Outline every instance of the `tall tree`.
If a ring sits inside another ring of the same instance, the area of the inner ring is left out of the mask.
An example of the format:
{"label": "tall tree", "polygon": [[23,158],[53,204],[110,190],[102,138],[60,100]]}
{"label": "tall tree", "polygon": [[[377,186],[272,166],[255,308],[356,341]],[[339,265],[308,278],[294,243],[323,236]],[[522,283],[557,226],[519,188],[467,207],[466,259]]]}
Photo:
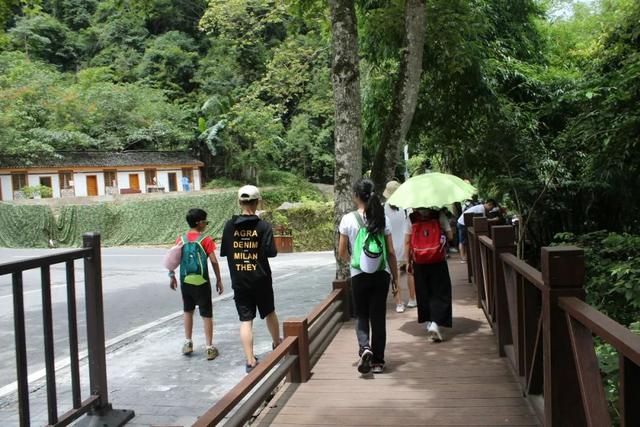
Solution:
{"label": "tall tree", "polygon": [[403,144],[412,122],[416,107],[422,72],[422,64],[426,30],[425,19],[426,0],[406,0],[404,16],[405,31],[401,62],[391,110],[386,120],[385,124],[372,167],[372,178],[378,191],[382,191],[386,182],[393,177]]}
{"label": "tall tree", "polygon": [[[338,235],[337,229],[341,217],[353,209],[352,192],[353,183],[361,177],[362,169],[362,128],[357,27],[356,20],[355,5],[353,0],[329,0],[332,35],[332,50],[333,54],[331,75],[333,88],[335,107],[335,127],[334,131],[335,145],[335,180],[334,184],[335,200],[334,218],[336,227],[336,251]],[[349,276],[348,267],[339,261],[336,253],[336,257],[338,261],[337,278],[345,278]]]}

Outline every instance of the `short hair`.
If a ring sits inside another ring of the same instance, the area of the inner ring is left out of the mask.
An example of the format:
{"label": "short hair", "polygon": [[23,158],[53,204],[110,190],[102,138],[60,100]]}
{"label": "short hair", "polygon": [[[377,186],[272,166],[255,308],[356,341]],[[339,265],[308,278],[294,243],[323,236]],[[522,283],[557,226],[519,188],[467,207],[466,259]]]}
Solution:
{"label": "short hair", "polygon": [[492,204],[492,206],[497,207],[498,205],[498,204],[495,199],[488,199],[483,203],[488,204]]}
{"label": "short hair", "polygon": [[239,200],[239,204],[242,206],[257,206],[259,202],[259,199],[254,199],[252,200]]}
{"label": "short hair", "polygon": [[195,228],[200,221],[204,221],[207,217],[207,213],[203,210],[201,209],[195,208],[189,210],[186,216],[186,220],[189,225],[191,228]]}

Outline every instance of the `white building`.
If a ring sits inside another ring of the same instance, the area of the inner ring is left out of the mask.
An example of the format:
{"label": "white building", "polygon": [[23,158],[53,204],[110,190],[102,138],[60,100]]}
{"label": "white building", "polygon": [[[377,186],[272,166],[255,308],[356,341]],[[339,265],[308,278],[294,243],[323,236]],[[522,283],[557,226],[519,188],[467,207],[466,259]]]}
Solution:
{"label": "white building", "polygon": [[43,185],[52,189],[53,197],[75,197],[102,196],[108,194],[128,194],[161,191],[167,192],[200,190],[202,186],[200,169],[204,164],[188,153],[182,152],[142,151],[108,152],[87,151],[85,152],[60,152],[48,158],[32,161],[13,156],[0,156],[0,201],[10,201],[24,196],[23,188]]}

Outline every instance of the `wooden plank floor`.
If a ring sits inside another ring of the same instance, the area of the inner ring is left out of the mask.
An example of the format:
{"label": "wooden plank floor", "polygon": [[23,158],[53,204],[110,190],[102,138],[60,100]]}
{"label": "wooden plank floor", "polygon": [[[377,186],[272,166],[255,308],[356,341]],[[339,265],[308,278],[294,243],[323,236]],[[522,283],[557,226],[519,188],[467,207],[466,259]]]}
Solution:
{"label": "wooden plank floor", "polygon": [[477,308],[475,292],[466,280],[466,266],[454,258],[449,263],[453,286],[453,328],[445,331],[445,343],[435,344],[428,342],[423,326],[417,324],[417,314],[415,308],[398,315],[390,298],[387,317],[387,343],[386,354],[387,368],[384,374],[362,376],[356,371],[357,347],[353,321],[344,325],[314,368],[312,378],[308,383],[297,385],[288,384],[270,404],[256,422],[261,426],[520,426],[539,426],[537,419],[524,399],[506,361],[498,356],[495,338],[481,310]]}

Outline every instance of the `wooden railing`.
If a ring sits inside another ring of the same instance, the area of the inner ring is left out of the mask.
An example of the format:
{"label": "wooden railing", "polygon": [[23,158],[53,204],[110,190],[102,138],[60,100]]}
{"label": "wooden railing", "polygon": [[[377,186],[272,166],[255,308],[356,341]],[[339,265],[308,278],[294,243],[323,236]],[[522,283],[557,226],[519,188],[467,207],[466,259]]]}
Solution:
{"label": "wooden railing", "polygon": [[285,320],[283,326],[285,338],[283,342],[251,371],[248,375],[196,421],[192,427],[213,427],[224,421],[224,426],[243,426],[286,376],[288,382],[297,383],[307,382],[311,375],[311,370],[326,347],[338,331],[344,321],[349,319],[349,294],[346,281],[334,281],[333,291],[305,317]]}
{"label": "wooden railing", "polygon": [[470,278],[478,293],[478,307],[482,308],[496,335],[500,356],[507,357],[520,383],[524,396],[529,398],[544,426],[588,426],[599,427],[610,426],[611,422],[594,345],[594,335],[613,346],[618,352],[620,360],[619,400],[620,404],[620,422],[623,427],[640,426],[640,337],[584,302],[585,263],[583,250],[576,247],[544,247],[541,251],[541,271],[515,257],[515,235],[513,226],[494,226],[490,228],[486,218],[473,216],[466,224],[474,224],[467,228],[469,252]]}
{"label": "wooden railing", "polygon": [[[30,411],[24,301],[23,272],[34,269],[40,269],[41,285],[45,368],[46,376],[47,412],[49,426],[67,426],[85,414],[90,414],[98,424],[110,427],[123,425],[134,416],[133,411],[114,410],[109,403],[107,381],[101,263],[100,235],[96,233],[88,233],[83,236],[84,248],[10,263],[0,264],[0,276],[12,275],[12,285],[17,384],[20,426],[25,427],[31,424]],[[73,408],[61,415],[58,413],[52,307],[51,282],[51,265],[64,264],[66,268],[67,309],[72,399]],[[74,264],[75,260],[83,260],[86,309],[87,347],[89,366],[90,396],[82,400],[80,378],[76,298],[76,281]],[[34,331],[29,331],[29,336],[35,336]]]}

